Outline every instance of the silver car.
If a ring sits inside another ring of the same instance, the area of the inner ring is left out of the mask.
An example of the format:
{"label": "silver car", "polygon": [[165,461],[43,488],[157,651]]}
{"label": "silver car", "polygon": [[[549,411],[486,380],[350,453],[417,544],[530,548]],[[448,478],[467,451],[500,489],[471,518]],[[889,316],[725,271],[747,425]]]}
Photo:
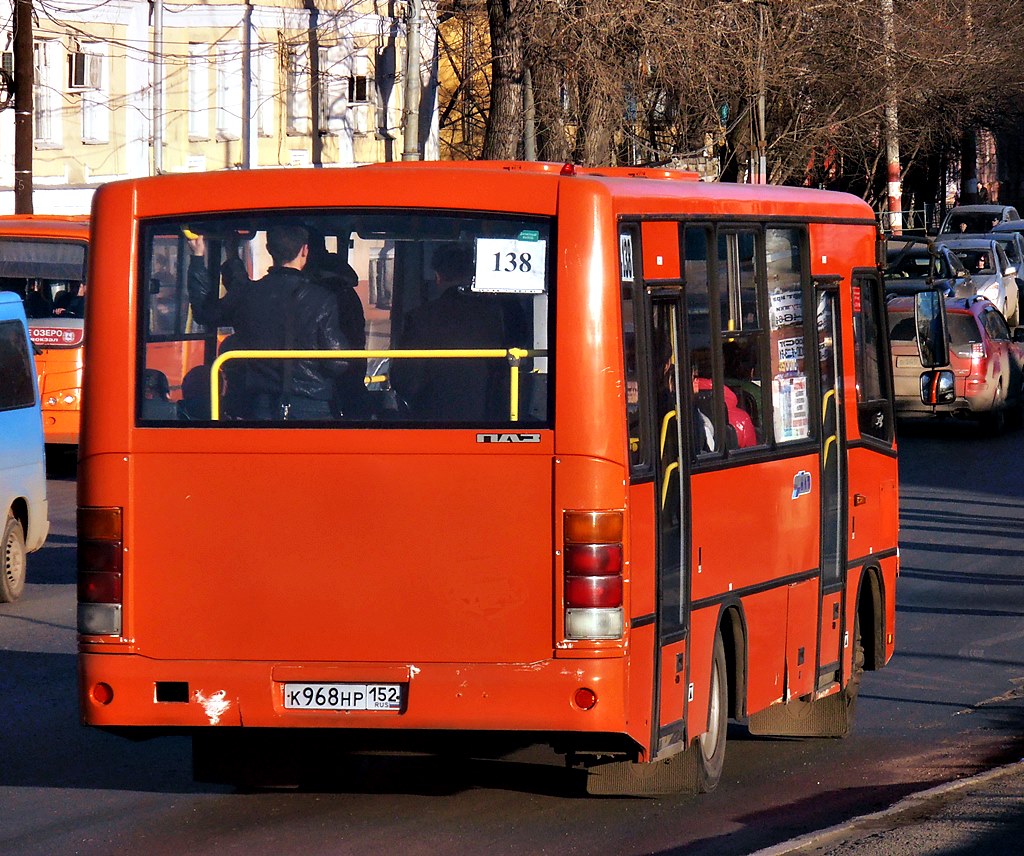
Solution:
{"label": "silver car", "polygon": [[1019,294],[1016,277],[1018,269],[1011,264],[1001,242],[991,234],[970,236],[940,236],[940,243],[952,250],[971,273],[976,292],[991,301],[1001,311],[1011,328],[1019,324]]}
{"label": "silver car", "polygon": [[939,230],[940,235],[963,233],[977,233],[990,231],[994,226],[1004,221],[1020,219],[1016,209],[1012,206],[997,204],[973,204],[957,206],[951,209],[946,215]]}

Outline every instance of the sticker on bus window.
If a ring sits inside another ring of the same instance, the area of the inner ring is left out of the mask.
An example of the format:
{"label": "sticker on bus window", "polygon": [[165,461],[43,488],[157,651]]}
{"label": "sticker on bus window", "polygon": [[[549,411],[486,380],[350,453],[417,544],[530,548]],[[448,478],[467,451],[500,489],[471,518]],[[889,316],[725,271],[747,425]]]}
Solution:
{"label": "sticker on bus window", "polygon": [[631,235],[627,233],[624,233],[619,236],[620,249],[621,278],[623,282],[630,282],[634,281],[634,274],[633,253]]}
{"label": "sticker on bus window", "polygon": [[546,290],[546,241],[535,239],[530,234],[526,240],[520,234],[520,238],[476,238],[476,276],[471,290],[478,292],[524,294],[543,294]]}
{"label": "sticker on bus window", "polygon": [[770,300],[769,313],[771,328],[778,331],[781,327],[799,325],[803,323],[802,310],[802,297],[799,289],[784,290],[779,289],[771,292],[769,296]]}
{"label": "sticker on bus window", "polygon": [[776,439],[781,442],[804,439],[810,436],[809,412],[807,390],[807,378],[803,374],[795,377],[777,376],[773,382],[773,396]]}
{"label": "sticker on bus window", "polygon": [[798,337],[778,339],[778,372],[783,373],[799,372],[804,358],[803,339]]}

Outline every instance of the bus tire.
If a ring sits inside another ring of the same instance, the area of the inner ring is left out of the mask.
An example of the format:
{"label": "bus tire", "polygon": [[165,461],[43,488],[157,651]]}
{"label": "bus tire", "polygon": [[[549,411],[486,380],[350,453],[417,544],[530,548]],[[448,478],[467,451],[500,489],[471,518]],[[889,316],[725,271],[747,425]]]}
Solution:
{"label": "bus tire", "polygon": [[716,788],[720,780],[724,766],[728,720],[728,671],[724,644],[720,630],[716,633],[710,681],[708,719],[707,730],[694,739],[684,755],[684,761],[692,769],[686,778],[694,780],[697,793],[709,793]]}
{"label": "bus tire", "polygon": [[0,602],[12,602],[18,599],[24,590],[26,574],[26,553],[24,532],[20,521],[8,509],[0,549],[2,549],[2,568],[0,568]]}
{"label": "bus tire", "polygon": [[728,675],[724,643],[720,631],[716,636],[712,663],[708,726],[706,731],[694,739],[685,751],[667,758],[647,763],[620,761],[597,765],[587,772],[586,790],[589,795],[648,796],[677,793],[707,793],[713,791],[721,778],[724,764],[728,716]]}

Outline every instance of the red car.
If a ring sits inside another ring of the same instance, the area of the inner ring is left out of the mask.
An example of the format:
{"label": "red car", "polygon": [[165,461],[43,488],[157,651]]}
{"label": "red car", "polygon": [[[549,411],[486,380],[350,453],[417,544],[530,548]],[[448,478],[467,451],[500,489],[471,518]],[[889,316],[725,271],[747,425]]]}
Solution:
{"label": "red car", "polygon": [[913,298],[893,298],[887,304],[893,365],[896,411],[898,417],[948,415],[981,419],[997,430],[1002,428],[1008,416],[1018,423],[1024,410],[1024,329],[1019,329],[1012,334],[1002,314],[989,300],[978,295],[966,298],[948,298],[946,302],[950,366],[955,378],[955,400],[947,404],[935,405],[922,403],[921,384],[921,366],[914,336],[915,325]]}

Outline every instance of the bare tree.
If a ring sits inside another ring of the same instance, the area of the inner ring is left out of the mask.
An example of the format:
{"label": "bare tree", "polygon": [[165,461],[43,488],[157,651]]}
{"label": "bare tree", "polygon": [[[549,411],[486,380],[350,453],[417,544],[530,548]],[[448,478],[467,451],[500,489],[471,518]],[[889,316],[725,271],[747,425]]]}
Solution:
{"label": "bare tree", "polygon": [[806,183],[851,190],[876,203],[885,195],[884,128],[887,84],[899,114],[903,173],[917,169],[936,175],[935,161],[956,151],[963,128],[1000,126],[1024,92],[1024,56],[1015,47],[1024,42],[1024,19],[1015,0],[893,0],[894,60],[887,75],[883,49],[880,0],[466,0],[458,5],[465,13],[486,14],[489,37],[490,90],[479,92],[479,115],[486,115],[487,138],[475,153],[488,157],[517,157],[522,133],[522,80],[526,67],[532,71],[540,158],[588,163],[667,163],[678,157],[710,152],[719,156],[723,176],[743,181],[760,146],[773,183]]}

